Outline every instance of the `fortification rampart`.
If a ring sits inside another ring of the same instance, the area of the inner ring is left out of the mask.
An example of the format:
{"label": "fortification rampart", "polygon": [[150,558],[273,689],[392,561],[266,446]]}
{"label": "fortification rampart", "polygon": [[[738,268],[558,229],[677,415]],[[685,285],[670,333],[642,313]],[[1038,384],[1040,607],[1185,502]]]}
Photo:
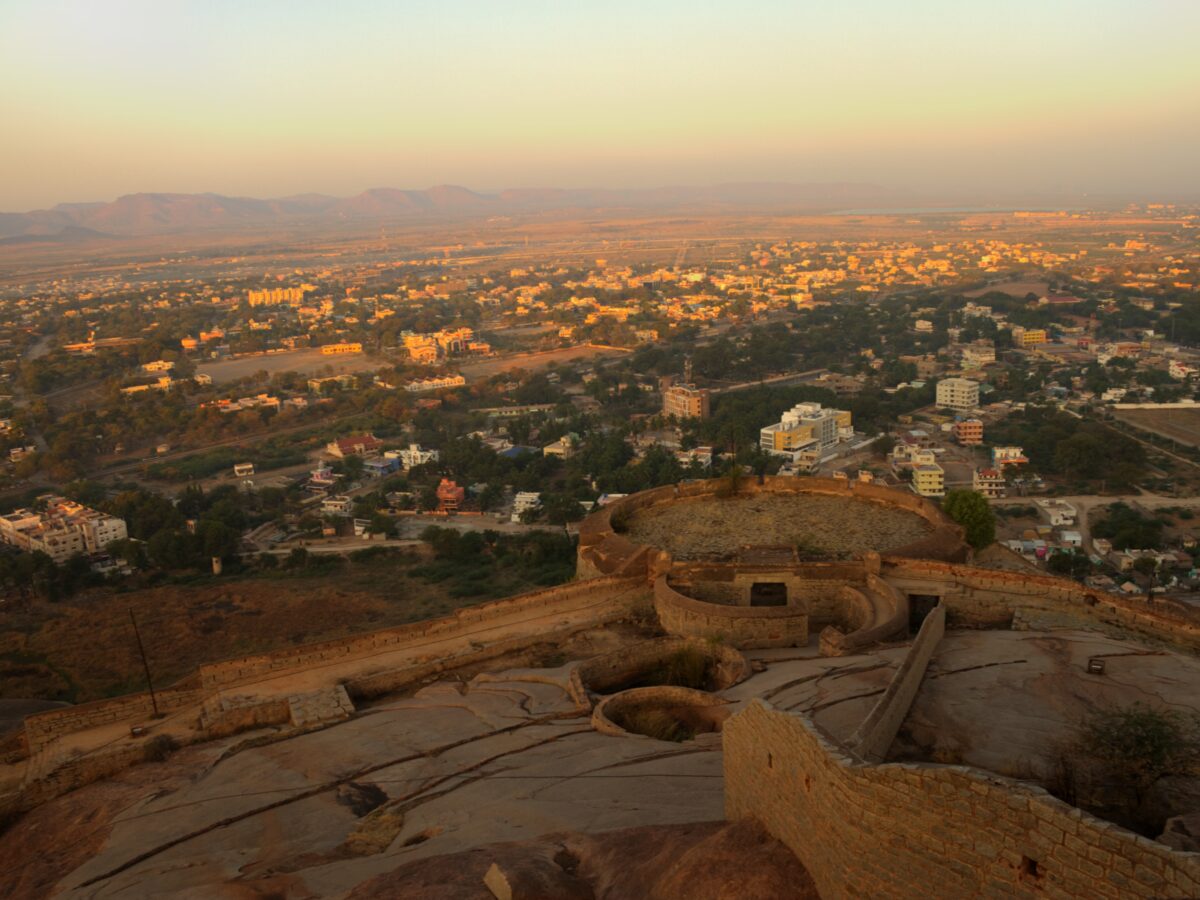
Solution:
{"label": "fortification rampart", "polygon": [[860,758],[870,762],[882,762],[906,717],[919,690],[931,659],[944,635],[945,627],[945,607],[939,604],[924,620],[914,640],[886,689],[849,741],[849,749]]}
{"label": "fortification rampart", "polygon": [[868,571],[865,577],[865,588],[861,595],[871,604],[870,615],[852,630],[840,631],[832,627],[826,627],[820,634],[820,648],[823,656],[842,656],[855,654],[884,641],[897,639],[907,633],[909,610],[906,596],[878,575]]}
{"label": "fortification rampart", "polygon": [[1046,575],[1013,572],[931,561],[886,557],[881,574],[896,590],[909,595],[926,594],[940,597],[946,606],[949,626],[1009,627],[1017,611],[1052,613],[1060,623],[1064,618],[1077,617],[1081,627],[1099,627],[1127,636],[1166,643],[1193,652],[1200,651],[1200,613],[1176,601],[1159,597],[1128,597],[1086,587],[1074,581]]}
{"label": "fortification rampart", "polygon": [[[147,719],[153,714],[154,706],[148,691],[125,696],[54,709],[28,716],[23,720],[29,754],[35,753],[62,735],[119,722]],[[162,713],[174,712],[200,702],[204,693],[197,689],[178,689],[170,688],[156,693],[157,709]]]}
{"label": "fortification rampart", "polygon": [[804,606],[751,607],[707,602],[688,597],[671,586],[666,575],[661,575],[654,583],[655,609],[662,627],[671,635],[725,640],[742,649],[797,646],[804,646],[808,640],[808,613]]}
{"label": "fortification rampart", "polygon": [[[692,501],[702,498],[720,498],[734,493],[730,479],[710,479],[660,487],[625,497],[591,514],[580,525],[577,571],[582,578],[602,574],[646,574],[651,580],[660,573],[652,571],[654,551],[623,535],[624,524],[636,512],[659,504]],[[767,477],[763,479],[743,478],[737,482],[737,496],[750,496],[761,493],[832,496],[867,501],[910,512],[924,520],[931,530],[910,543],[890,551],[891,556],[936,559],[962,562],[970,556],[963,529],[948,518],[936,503],[911,493],[855,481],[820,478]],[[774,543],[770,535],[763,535],[762,543]]]}
{"label": "fortification rampart", "polygon": [[312,643],[269,653],[205,664],[199,670],[201,685],[206,689],[222,687],[289,671],[316,667],[408,648],[416,649],[428,645],[439,657],[446,655],[446,642],[468,642],[505,624],[527,628],[523,641],[530,643],[537,638],[538,629],[552,623],[556,615],[593,606],[600,619],[608,618],[618,596],[629,596],[633,583],[617,576],[575,582],[461,609],[450,615],[337,640]]}
{"label": "fortification rampart", "polygon": [[[380,693],[433,673],[517,650],[567,630],[598,624],[629,614],[634,603],[646,593],[641,579],[607,578],[567,584],[463,609],[450,616],[337,640],[313,643],[278,651],[203,665],[177,687],[157,692],[159,711],[174,712],[196,706],[198,718],[215,726],[213,736],[278,718],[270,710],[254,712],[245,705],[224,709],[207,704],[214,692],[286,674],[339,664],[363,662],[363,670],[349,684],[365,693]],[[65,735],[112,723],[145,721],[153,712],[148,692],[36,713],[25,720],[26,739],[31,754]],[[410,659],[401,663],[381,664],[372,672],[371,658],[408,650]]]}
{"label": "fortification rampart", "polygon": [[754,818],[794,852],[812,876],[823,899],[863,897],[920,900],[930,897],[1188,897],[1200,896],[1200,855],[1177,852],[1064,804],[1037,787],[964,767],[927,764],[868,764],[852,758],[821,737],[807,717],[784,713],[757,699],[723,724],[726,813],[729,819]]}

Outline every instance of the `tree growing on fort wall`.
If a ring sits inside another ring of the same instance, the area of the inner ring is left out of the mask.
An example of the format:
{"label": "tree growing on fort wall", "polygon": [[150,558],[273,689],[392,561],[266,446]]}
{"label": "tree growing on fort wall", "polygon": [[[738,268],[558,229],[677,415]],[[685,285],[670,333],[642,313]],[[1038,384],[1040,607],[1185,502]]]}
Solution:
{"label": "tree growing on fort wall", "polygon": [[967,542],[978,551],[995,541],[995,516],[986,499],[981,494],[967,490],[954,490],[947,493],[942,503],[943,511],[965,529]]}
{"label": "tree growing on fort wall", "polygon": [[[1077,725],[1074,735],[1062,746],[1056,772],[1047,786],[1058,797],[1153,838],[1161,832],[1166,818],[1193,810],[1189,797],[1194,796],[1194,787],[1183,792],[1184,808],[1177,808],[1178,800],[1172,798],[1180,783],[1194,783],[1200,770],[1200,717],[1171,709],[1158,709],[1139,702],[1124,706],[1103,707],[1092,711]],[[1174,787],[1162,789],[1173,781]]]}

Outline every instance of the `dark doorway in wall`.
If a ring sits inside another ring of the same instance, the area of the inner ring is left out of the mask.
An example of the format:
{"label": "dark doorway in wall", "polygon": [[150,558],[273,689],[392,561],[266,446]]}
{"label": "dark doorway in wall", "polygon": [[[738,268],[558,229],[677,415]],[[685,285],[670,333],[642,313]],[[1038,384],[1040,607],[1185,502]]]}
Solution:
{"label": "dark doorway in wall", "polygon": [[918,631],[924,620],[940,601],[940,597],[936,595],[909,594],[909,601],[910,608],[909,621],[910,632],[914,633]]}
{"label": "dark doorway in wall", "polygon": [[778,582],[760,582],[752,584],[750,592],[750,606],[788,606],[787,584]]}

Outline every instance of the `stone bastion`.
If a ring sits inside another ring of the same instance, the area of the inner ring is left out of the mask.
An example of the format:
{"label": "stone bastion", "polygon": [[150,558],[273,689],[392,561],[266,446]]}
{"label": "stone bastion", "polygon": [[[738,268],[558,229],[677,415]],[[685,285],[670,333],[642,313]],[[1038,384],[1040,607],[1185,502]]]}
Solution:
{"label": "stone bastion", "polygon": [[673,636],[725,640],[743,649],[802,646],[818,631],[822,653],[841,656],[885,640],[906,636],[910,618],[908,596],[880,577],[880,553],[896,558],[962,562],[970,556],[963,530],[930,501],[905,492],[860,483],[816,477],[697,481],[659,488],[626,497],[593,514],[581,525],[577,567],[580,578],[602,575],[643,576],[653,587],[655,609],[663,629]]}

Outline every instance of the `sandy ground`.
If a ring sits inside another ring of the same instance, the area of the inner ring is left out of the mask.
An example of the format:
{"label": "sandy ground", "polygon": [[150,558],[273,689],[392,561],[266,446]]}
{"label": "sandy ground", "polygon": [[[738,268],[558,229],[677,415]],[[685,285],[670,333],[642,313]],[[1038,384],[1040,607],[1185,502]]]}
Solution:
{"label": "sandy ground", "polygon": [[1193,447],[1200,447],[1200,410],[1178,409],[1156,410],[1131,409],[1113,411],[1116,418],[1149,432],[1160,435]]}
{"label": "sandy ground", "polygon": [[463,364],[459,367],[462,374],[468,378],[486,378],[502,372],[522,369],[531,371],[545,368],[552,363],[564,363],[582,359],[621,356],[624,351],[592,347],[588,345],[577,346],[505,357],[491,358]]}
{"label": "sandy ground", "polygon": [[351,373],[376,370],[387,365],[386,361],[364,353],[344,355],[325,355],[314,348],[203,363],[197,367],[197,373],[210,375],[216,385],[249,376],[264,370],[272,374],[280,372],[293,371],[311,376],[319,375]]}

